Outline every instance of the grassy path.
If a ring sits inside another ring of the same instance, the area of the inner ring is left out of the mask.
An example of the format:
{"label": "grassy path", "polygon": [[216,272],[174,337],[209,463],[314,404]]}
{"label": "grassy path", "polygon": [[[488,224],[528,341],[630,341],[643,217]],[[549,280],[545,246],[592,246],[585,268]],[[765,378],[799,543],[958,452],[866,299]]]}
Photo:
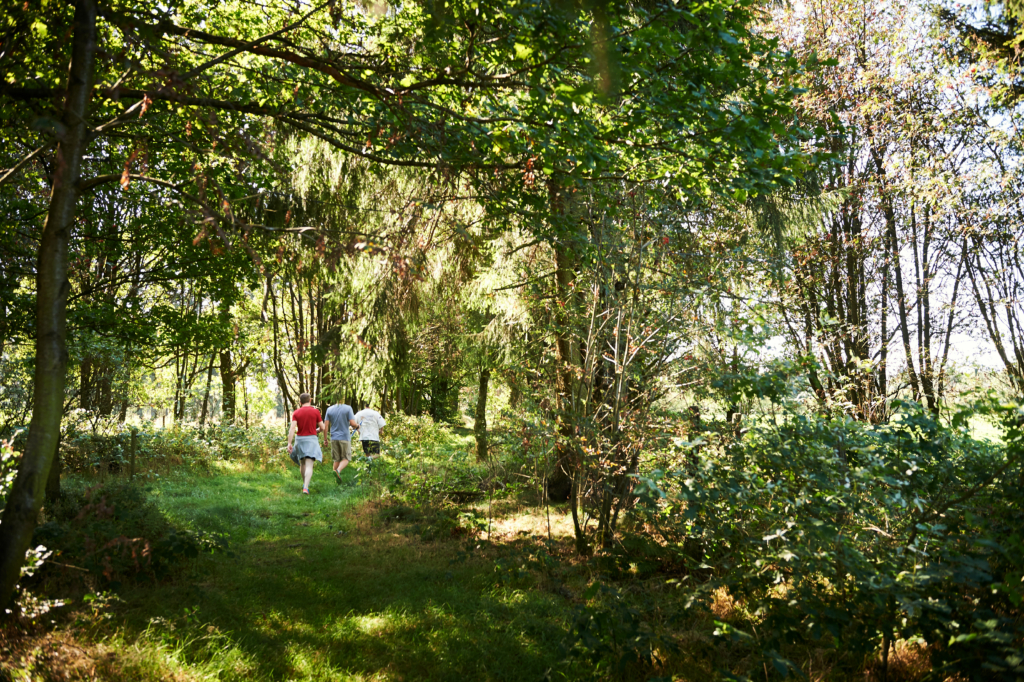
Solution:
{"label": "grassy path", "polygon": [[227,473],[208,478],[161,482],[151,492],[162,510],[177,524],[229,534],[234,556],[218,555],[200,560],[193,578],[125,591],[116,613],[117,634],[107,643],[119,651],[119,673],[126,679],[163,679],[282,680],[540,680],[557,664],[567,608],[564,599],[538,590],[514,589],[494,580],[493,564],[466,554],[459,542],[426,543],[381,522],[362,498],[358,488],[335,485],[326,467],[319,467],[310,497],[301,495],[295,470],[266,473]]}

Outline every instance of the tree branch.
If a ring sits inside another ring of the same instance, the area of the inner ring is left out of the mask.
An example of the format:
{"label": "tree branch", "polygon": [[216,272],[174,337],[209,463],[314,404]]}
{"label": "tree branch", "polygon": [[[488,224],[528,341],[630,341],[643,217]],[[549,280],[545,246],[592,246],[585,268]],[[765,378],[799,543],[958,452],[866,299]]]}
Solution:
{"label": "tree branch", "polygon": [[22,168],[28,163],[42,152],[52,146],[53,142],[50,142],[38,148],[27,155],[14,166],[6,171],[0,179],[0,185],[2,185],[10,179]]}

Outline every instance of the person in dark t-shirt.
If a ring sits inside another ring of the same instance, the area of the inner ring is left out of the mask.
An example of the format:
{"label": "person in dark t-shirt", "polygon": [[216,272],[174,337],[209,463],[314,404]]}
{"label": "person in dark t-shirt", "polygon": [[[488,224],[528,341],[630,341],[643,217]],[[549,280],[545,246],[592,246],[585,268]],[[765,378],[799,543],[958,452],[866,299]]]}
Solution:
{"label": "person in dark t-shirt", "polygon": [[322,454],[319,443],[318,433],[323,430],[324,426],[319,410],[311,406],[311,396],[307,393],[302,393],[300,397],[300,408],[294,411],[288,435],[288,451],[291,459],[299,465],[303,481],[302,494],[308,494],[314,462],[322,462]]}

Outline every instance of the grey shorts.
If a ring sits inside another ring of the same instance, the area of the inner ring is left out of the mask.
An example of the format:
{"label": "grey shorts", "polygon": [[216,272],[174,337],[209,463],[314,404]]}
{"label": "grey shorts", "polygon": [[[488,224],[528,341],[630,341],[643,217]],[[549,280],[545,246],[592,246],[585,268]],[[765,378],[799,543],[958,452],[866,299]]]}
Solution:
{"label": "grey shorts", "polygon": [[331,443],[332,461],[336,462],[340,462],[344,460],[351,460],[351,442],[347,440],[332,440]]}

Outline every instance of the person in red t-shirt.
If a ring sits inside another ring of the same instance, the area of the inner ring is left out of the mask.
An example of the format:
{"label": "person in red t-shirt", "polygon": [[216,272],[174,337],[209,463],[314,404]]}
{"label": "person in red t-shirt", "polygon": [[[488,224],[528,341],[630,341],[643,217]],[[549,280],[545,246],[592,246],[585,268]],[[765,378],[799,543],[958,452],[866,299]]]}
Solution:
{"label": "person in red t-shirt", "polygon": [[319,443],[318,433],[323,430],[324,424],[319,410],[311,406],[311,398],[309,394],[304,393],[300,395],[300,407],[293,412],[292,419],[288,435],[288,451],[291,459],[299,465],[303,481],[302,494],[308,494],[314,462],[322,462],[322,454]]}

